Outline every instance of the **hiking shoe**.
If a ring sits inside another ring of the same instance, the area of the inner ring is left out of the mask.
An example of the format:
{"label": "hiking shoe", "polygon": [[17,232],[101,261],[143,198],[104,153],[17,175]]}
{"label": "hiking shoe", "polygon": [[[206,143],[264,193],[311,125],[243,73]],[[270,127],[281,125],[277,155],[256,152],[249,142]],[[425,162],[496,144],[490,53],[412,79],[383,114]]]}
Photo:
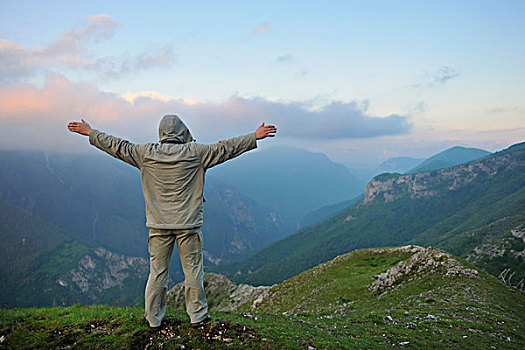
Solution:
{"label": "hiking shoe", "polygon": [[206,315],[206,316],[203,320],[199,321],[201,322],[191,323],[191,325],[193,328],[198,328],[209,322],[211,320],[211,316],[210,315]]}
{"label": "hiking shoe", "polygon": [[160,325],[154,327],[150,326],[150,329],[153,331],[157,331],[161,329],[163,325],[164,321],[162,321]]}

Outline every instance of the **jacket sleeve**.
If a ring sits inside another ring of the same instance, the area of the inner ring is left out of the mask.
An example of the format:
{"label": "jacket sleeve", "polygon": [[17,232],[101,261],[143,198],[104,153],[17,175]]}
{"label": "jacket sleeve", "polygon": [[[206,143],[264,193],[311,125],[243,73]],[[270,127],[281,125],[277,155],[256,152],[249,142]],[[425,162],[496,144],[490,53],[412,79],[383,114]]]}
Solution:
{"label": "jacket sleeve", "polygon": [[199,145],[199,151],[204,168],[207,169],[236,157],[249,150],[255,149],[257,145],[255,133],[249,134],[221,141],[217,143],[208,145]]}
{"label": "jacket sleeve", "polygon": [[146,145],[137,145],[123,139],[110,135],[104,133],[98,130],[92,129],[89,135],[89,140],[90,144],[111,155],[112,156],[140,169],[142,166]]}

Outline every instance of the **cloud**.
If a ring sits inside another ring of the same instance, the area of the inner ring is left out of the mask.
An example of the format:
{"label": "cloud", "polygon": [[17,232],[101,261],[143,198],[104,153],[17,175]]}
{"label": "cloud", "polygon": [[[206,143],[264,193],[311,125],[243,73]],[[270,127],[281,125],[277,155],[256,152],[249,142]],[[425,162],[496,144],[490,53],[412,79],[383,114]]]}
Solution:
{"label": "cloud", "polygon": [[460,71],[456,68],[449,66],[445,65],[440,67],[434,71],[424,73],[423,77],[419,83],[411,84],[407,86],[410,88],[418,89],[431,88],[443,84],[453,79],[454,79],[460,75]]}
{"label": "cloud", "polygon": [[294,57],[291,55],[280,55],[282,56],[278,56],[275,60],[275,63],[278,64],[289,64],[293,62],[294,61]]}
{"label": "cloud", "polygon": [[336,139],[365,138],[408,133],[412,127],[407,117],[393,114],[386,117],[376,117],[368,115],[365,108],[361,108],[356,102],[346,102],[334,101],[316,110],[309,110],[307,105],[299,102],[283,103],[270,101],[260,98],[245,99],[238,97],[233,97],[224,104],[225,112],[232,110],[237,110],[247,114],[257,116],[253,119],[272,121],[279,125],[281,136],[309,139]]}
{"label": "cloud", "polygon": [[129,57],[91,57],[87,52],[90,45],[113,37],[114,31],[119,24],[108,15],[102,14],[87,17],[83,24],[71,30],[62,32],[58,38],[47,44],[31,48],[6,39],[0,39],[0,81],[5,83],[16,82],[53,68],[64,68],[75,70],[91,71],[101,76],[114,78],[119,77],[127,73],[135,72],[159,66],[170,66],[175,60],[170,46],[158,49],[150,48],[135,56]]}
{"label": "cloud", "polygon": [[415,115],[425,113],[428,109],[428,105],[425,101],[421,100],[412,106],[408,108],[408,113],[411,115]]}
{"label": "cloud", "polygon": [[0,88],[0,147],[5,148],[16,148],[20,147],[74,150],[78,148],[78,137],[67,132],[64,126],[70,121],[85,117],[95,127],[137,142],[156,141],[158,123],[163,114],[178,113],[186,122],[199,142],[207,143],[253,131],[263,121],[278,125],[280,137],[294,139],[315,140],[367,138],[408,133],[411,129],[411,124],[407,117],[393,114],[382,118],[368,115],[365,108],[354,102],[342,102],[334,101],[323,107],[313,110],[307,104],[299,102],[275,102],[260,98],[246,98],[234,96],[223,102],[202,102],[168,97],[156,92],[128,93],[123,96],[100,91],[95,84],[72,82],[57,73],[48,75],[45,83],[41,88],[28,84],[17,84]]}
{"label": "cloud", "polygon": [[489,115],[490,114],[499,114],[507,112],[507,109],[502,107],[495,107],[488,110]]}
{"label": "cloud", "polygon": [[510,112],[517,112],[521,109],[517,106],[512,106],[514,107],[493,107],[486,111],[486,113],[491,114],[502,114]]}
{"label": "cloud", "polygon": [[117,22],[112,20],[110,15],[102,14],[98,15],[92,15],[88,16],[82,25],[69,31],[64,31],[57,40],[46,46],[43,48],[51,55],[70,54],[84,51],[90,41],[98,42],[102,40],[109,39],[113,36],[115,28],[119,25]]}
{"label": "cloud", "polygon": [[446,82],[457,77],[460,73],[456,68],[448,66],[442,66],[436,71],[432,74],[432,79],[433,83],[437,84],[441,84]]}
{"label": "cloud", "polygon": [[[168,66],[172,64],[175,59],[172,52],[172,49],[169,45],[160,49],[158,53],[151,54],[149,50],[138,55],[134,60],[133,71],[146,70],[152,67],[163,66]],[[152,50],[155,51],[155,49]]]}
{"label": "cloud", "polygon": [[252,30],[251,35],[256,35],[268,30],[270,27],[270,23],[268,22],[263,22],[257,26]]}
{"label": "cloud", "polygon": [[300,67],[297,67],[296,58],[292,55],[281,55],[276,58],[271,64],[274,65],[282,66],[293,69],[294,71],[294,75],[299,76],[305,76],[309,73],[308,70]]}
{"label": "cloud", "polygon": [[171,46],[158,48],[152,47],[134,56],[117,58],[115,57],[105,57],[97,60],[95,64],[87,69],[92,71],[101,77],[106,78],[118,79],[123,76],[158,67],[165,66],[171,66],[177,61],[177,57],[173,54]]}
{"label": "cloud", "polygon": [[136,101],[140,101],[140,99],[145,98],[153,100],[164,101],[164,102],[179,101],[187,105],[193,105],[199,103],[195,100],[191,99],[177,99],[169,96],[163,95],[156,91],[144,91],[146,92],[134,93],[128,92],[122,95],[121,97],[128,102],[134,105]]}

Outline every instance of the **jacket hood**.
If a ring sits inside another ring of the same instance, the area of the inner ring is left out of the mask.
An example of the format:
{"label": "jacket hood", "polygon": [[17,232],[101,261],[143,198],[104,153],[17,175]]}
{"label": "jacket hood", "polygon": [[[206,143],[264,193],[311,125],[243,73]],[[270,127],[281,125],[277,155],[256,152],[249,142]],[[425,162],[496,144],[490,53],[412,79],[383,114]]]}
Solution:
{"label": "jacket hood", "polygon": [[182,120],[176,115],[165,115],[162,119],[159,126],[159,139],[161,143],[174,143],[179,144],[188,143],[194,141],[194,140],[189,130]]}

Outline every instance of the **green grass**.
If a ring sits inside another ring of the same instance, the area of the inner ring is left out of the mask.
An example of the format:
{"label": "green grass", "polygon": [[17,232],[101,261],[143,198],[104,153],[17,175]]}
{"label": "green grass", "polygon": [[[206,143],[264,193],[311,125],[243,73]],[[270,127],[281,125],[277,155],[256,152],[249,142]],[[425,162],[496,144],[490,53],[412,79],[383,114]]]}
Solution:
{"label": "green grass", "polygon": [[[407,340],[415,347],[422,348],[466,347],[471,348],[519,348],[525,346],[525,295],[505,285],[501,281],[481,271],[478,277],[447,277],[438,270],[428,274],[421,273],[386,292],[370,292],[367,287],[377,275],[410,256],[408,252],[387,250],[378,255],[377,250],[367,249],[347,254],[307,271],[272,288],[269,296],[257,307],[258,311],[305,316],[333,317],[334,326],[343,319],[342,326],[360,330],[347,336],[358,336],[374,343],[373,347]],[[475,268],[459,258],[457,262],[467,268]],[[388,343],[383,338],[390,339]]]}
{"label": "green grass", "polygon": [[[189,349],[305,349],[311,346],[317,349],[388,349],[395,347],[418,349],[448,349],[452,348],[483,349],[525,349],[525,295],[483,272],[477,277],[445,277],[442,273],[420,274],[385,292],[370,292],[367,287],[377,275],[410,256],[409,252],[389,249],[380,251],[369,249],[347,254],[303,273],[273,288],[269,298],[259,305],[256,312],[251,311],[251,303],[246,304],[239,311],[221,312],[212,310],[213,321],[199,330],[191,328],[184,310],[169,310],[162,331],[151,331],[143,317],[142,308],[117,308],[98,305],[35,309],[0,309],[0,316],[0,349],[48,349],[63,348],[92,349],[178,349],[183,347]],[[473,268],[467,262],[458,260],[464,267]]]}
{"label": "green grass", "polygon": [[472,310],[470,318],[454,318],[454,312],[434,312],[438,320],[427,319],[428,306],[422,305],[414,308],[408,306],[404,309],[378,310],[351,316],[336,316],[331,318],[307,314],[286,316],[277,314],[255,313],[257,319],[245,318],[241,312],[214,312],[214,322],[201,329],[190,328],[188,319],[182,310],[170,310],[166,318],[165,334],[151,331],[142,317],[142,310],[134,308],[114,308],[107,306],[75,306],[68,308],[22,309],[0,310],[0,337],[4,335],[4,340],[0,345],[0,349],[50,349],[71,347],[81,349],[143,349],[149,344],[150,348],[176,349],[183,345],[187,348],[218,349],[232,348],[261,349],[304,349],[310,346],[320,349],[363,348],[384,349],[402,345],[409,348],[479,348],[516,349],[523,348],[523,329],[518,329],[511,319],[502,315],[494,316],[495,324],[489,324],[480,320],[487,317],[486,313]]}

